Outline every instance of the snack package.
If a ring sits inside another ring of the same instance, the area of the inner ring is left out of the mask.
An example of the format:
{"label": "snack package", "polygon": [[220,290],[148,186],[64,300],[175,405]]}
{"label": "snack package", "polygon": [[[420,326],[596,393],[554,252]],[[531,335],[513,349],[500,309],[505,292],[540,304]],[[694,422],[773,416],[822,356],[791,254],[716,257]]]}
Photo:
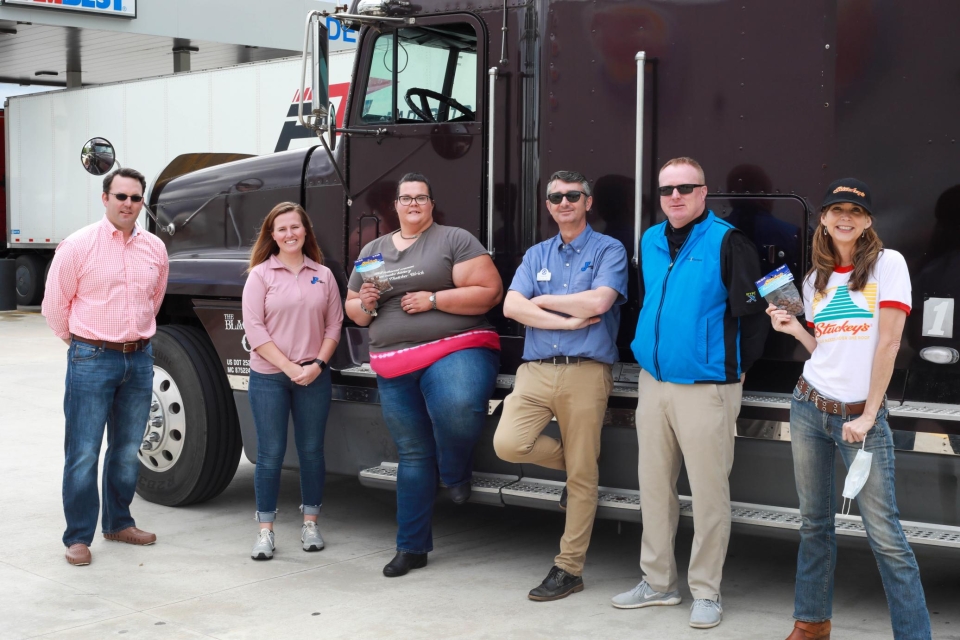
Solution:
{"label": "snack package", "polygon": [[384,261],[381,253],[370,256],[361,258],[355,261],[355,269],[361,276],[364,283],[373,283],[382,294],[393,289],[389,281],[385,276],[386,270]]}
{"label": "snack package", "polygon": [[804,308],[801,296],[795,284],[791,284],[795,278],[786,265],[782,265],[756,282],[759,294],[768,302],[796,316],[804,315]]}

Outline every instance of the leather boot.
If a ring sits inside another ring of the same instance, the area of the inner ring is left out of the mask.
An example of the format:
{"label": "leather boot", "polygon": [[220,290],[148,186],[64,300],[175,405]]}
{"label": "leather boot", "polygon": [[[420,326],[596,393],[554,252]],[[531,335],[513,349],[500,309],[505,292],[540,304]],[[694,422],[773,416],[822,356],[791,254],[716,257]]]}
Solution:
{"label": "leather boot", "polygon": [[830,640],[831,624],[830,620],[819,622],[806,622],[797,620],[793,631],[786,640]]}
{"label": "leather boot", "polygon": [[383,575],[387,577],[397,577],[405,575],[411,570],[425,567],[427,566],[428,554],[415,554],[402,551],[397,551],[395,556],[383,569]]}

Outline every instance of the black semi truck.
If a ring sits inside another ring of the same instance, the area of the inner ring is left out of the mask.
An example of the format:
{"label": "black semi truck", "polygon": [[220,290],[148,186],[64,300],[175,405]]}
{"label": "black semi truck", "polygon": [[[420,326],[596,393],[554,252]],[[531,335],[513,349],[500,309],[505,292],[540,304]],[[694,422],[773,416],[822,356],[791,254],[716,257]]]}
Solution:
{"label": "black semi truck", "polygon": [[[395,181],[408,170],[426,174],[435,186],[437,221],[467,229],[485,244],[506,284],[529,246],[558,232],[542,203],[547,176],[559,168],[580,170],[594,181],[594,206],[587,219],[594,229],[619,239],[636,265],[639,235],[662,218],[656,193],[658,167],[671,156],[695,156],[706,169],[709,208],[744,231],[757,245],[764,274],[785,263],[799,281],[809,267],[810,234],[825,185],[838,177],[853,175],[874,186],[879,235],[908,260],[913,282],[913,310],[887,394],[896,441],[898,502],[910,542],[960,548],[960,344],[955,303],[960,294],[960,52],[960,4],[950,0],[811,0],[773,3],[759,0],[423,1],[357,0],[334,17],[360,31],[350,93],[337,118],[327,109],[324,16],[310,14],[303,63],[311,78],[303,123],[319,132],[315,147],[231,161],[227,155],[178,157],[150,187],[151,227],[167,245],[171,264],[169,287],[158,321],[154,402],[141,450],[140,496],[162,504],[183,505],[214,498],[230,483],[242,452],[255,461],[256,440],[247,397],[249,347],[244,337],[241,298],[250,246],[266,213],[279,201],[299,201],[311,216],[322,250],[342,289],[363,244],[398,227],[393,201]],[[799,529],[790,446],[788,399],[807,355],[792,338],[770,331],[763,357],[747,375],[731,483],[734,522]],[[381,489],[396,486],[396,453],[381,416],[375,377],[368,366],[366,330],[347,322],[333,363],[334,399],[326,437],[327,469]],[[602,434],[600,517],[639,521],[635,420],[637,368],[629,349],[638,316],[637,270],[633,268],[618,341],[621,356]],[[521,358],[524,328],[492,311],[503,345],[501,372],[484,435],[476,450],[473,501],[556,510],[563,477],[540,467],[502,463],[493,452],[492,435]],[[857,514],[837,517],[840,534],[864,535]],[[689,498],[682,498],[681,513],[691,515]]]}

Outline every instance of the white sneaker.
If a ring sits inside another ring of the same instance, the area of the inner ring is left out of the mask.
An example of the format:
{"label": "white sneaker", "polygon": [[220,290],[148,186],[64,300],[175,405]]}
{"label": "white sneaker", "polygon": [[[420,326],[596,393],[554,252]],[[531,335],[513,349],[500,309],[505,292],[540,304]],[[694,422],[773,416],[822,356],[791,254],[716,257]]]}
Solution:
{"label": "white sneaker", "polygon": [[704,629],[714,627],[720,624],[722,617],[722,608],[719,597],[717,601],[710,599],[696,599],[691,608],[690,621],[689,623],[691,627]]}
{"label": "white sneaker", "polygon": [[317,526],[317,523],[313,521],[304,521],[301,533],[301,540],[303,544],[303,550],[309,552],[322,550],[324,547],[324,542]]}
{"label": "white sneaker", "polygon": [[268,560],[272,558],[275,549],[274,538],[274,532],[266,528],[262,528],[258,535],[257,541],[254,546],[251,553],[251,557],[256,560]]}
{"label": "white sneaker", "polygon": [[652,606],[667,606],[680,604],[681,598],[679,591],[659,592],[654,589],[644,580],[631,590],[612,597],[612,603],[615,608],[626,609],[642,608]]}

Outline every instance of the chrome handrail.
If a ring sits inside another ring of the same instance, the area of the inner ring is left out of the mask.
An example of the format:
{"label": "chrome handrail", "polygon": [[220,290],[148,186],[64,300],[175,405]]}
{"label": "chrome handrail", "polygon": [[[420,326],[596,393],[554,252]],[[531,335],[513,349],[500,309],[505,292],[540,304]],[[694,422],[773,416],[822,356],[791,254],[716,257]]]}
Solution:
{"label": "chrome handrail", "polygon": [[641,232],[642,192],[643,150],[644,100],[644,67],[646,56],[645,51],[640,51],[635,56],[637,67],[637,101],[635,167],[635,203],[634,250],[632,262],[635,267],[639,265],[639,251]]}
{"label": "chrome handrail", "polygon": [[495,250],[493,236],[494,190],[494,157],[495,135],[495,85],[498,75],[497,67],[491,67],[488,71],[489,80],[488,119],[487,180],[487,251],[491,258],[495,257]]}

